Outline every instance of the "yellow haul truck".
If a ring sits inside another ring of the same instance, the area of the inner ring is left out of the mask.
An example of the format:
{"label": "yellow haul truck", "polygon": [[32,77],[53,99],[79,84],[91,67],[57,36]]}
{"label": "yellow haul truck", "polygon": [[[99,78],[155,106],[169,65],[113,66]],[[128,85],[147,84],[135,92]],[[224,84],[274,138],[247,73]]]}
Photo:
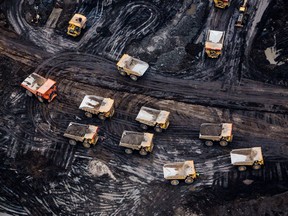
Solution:
{"label": "yellow haul truck", "polygon": [[75,37],[79,36],[81,34],[81,30],[86,28],[86,26],[87,18],[84,16],[80,14],[75,14],[69,22],[69,24],[67,32],[68,35]]}
{"label": "yellow haul truck", "polygon": [[218,124],[212,123],[203,123],[202,125],[201,123],[200,130],[199,139],[205,140],[205,145],[208,146],[213,146],[214,142],[219,142],[220,146],[224,146],[223,147],[228,145],[228,142],[232,142],[233,137],[232,132],[232,123],[222,123]]}
{"label": "yellow haul truck", "polygon": [[171,185],[177,185],[179,184],[179,180],[184,180],[186,184],[190,184],[194,182],[198,175],[196,172],[194,165],[194,161],[192,160],[187,160],[189,161],[180,162],[168,163],[163,166],[163,170],[164,178],[168,180],[170,180]]}
{"label": "yellow haul truck", "polygon": [[130,154],[135,150],[139,151],[140,155],[147,155],[148,152],[152,152],[153,148],[153,138],[154,134],[150,133],[144,133],[131,131],[127,131],[125,130],[122,135],[119,146],[124,147],[125,149],[125,153]]}
{"label": "yellow haul truck", "polygon": [[205,51],[208,57],[213,58],[218,58],[222,53],[222,52],[224,41],[225,32],[223,31],[208,30],[205,45]]}
{"label": "yellow haul truck", "polygon": [[248,0],[243,0],[243,2],[239,9],[239,15],[237,20],[235,24],[236,27],[240,27],[241,29],[243,27],[246,20],[247,15],[246,17],[246,15],[248,3],[247,4]]}
{"label": "yellow haul truck", "polygon": [[215,7],[223,9],[229,7],[231,0],[214,0]]}
{"label": "yellow haul truck", "polygon": [[69,144],[72,145],[76,145],[78,140],[78,142],[82,142],[84,147],[86,148],[90,148],[91,145],[95,145],[96,144],[99,137],[98,136],[98,132],[99,126],[81,124],[73,122],[70,122],[64,134],[64,137],[69,138]]}
{"label": "yellow haul truck", "polygon": [[92,118],[93,115],[98,115],[98,118],[102,120],[106,120],[105,119],[113,116],[115,111],[114,104],[114,100],[110,98],[104,98],[99,96],[93,95],[86,95],[83,99],[79,107],[79,109],[84,110],[85,112],[85,114],[88,118]]}
{"label": "yellow haul truck", "polygon": [[144,75],[149,66],[149,64],[145,62],[130,56],[128,54],[124,54],[120,59],[117,64],[117,68],[119,72],[122,76],[126,76],[126,75],[130,76],[131,79],[135,81],[140,77]]}
{"label": "yellow haul truck", "polygon": [[148,128],[148,126],[154,127],[154,129],[155,131],[160,133],[163,129],[167,129],[170,123],[169,122],[169,118],[170,112],[162,110],[158,110],[151,108],[143,106],[142,106],[136,118],[136,121],[140,122],[140,126],[143,130],[147,130]]}
{"label": "yellow haul truck", "polygon": [[261,147],[252,147],[254,148],[249,148],[235,149],[230,152],[231,162],[234,166],[237,166],[239,171],[245,171],[247,168],[247,166],[253,166],[251,167],[255,170],[259,170],[264,163]]}

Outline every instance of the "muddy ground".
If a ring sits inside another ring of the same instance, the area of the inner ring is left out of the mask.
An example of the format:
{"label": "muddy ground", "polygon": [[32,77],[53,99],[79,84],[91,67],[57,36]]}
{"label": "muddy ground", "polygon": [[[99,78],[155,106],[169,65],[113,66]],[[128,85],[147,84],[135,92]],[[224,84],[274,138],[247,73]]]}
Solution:
{"label": "muddy ground", "polygon": [[[241,1],[234,0],[227,10],[216,9],[211,1],[197,0],[173,0],[128,1],[124,0],[82,1],[23,0],[5,1],[0,3],[0,153],[1,157],[0,196],[0,213],[8,215],[287,215],[288,156],[287,54],[285,50],[286,34],[286,11],[288,4],[283,0],[258,0],[249,3],[249,18],[244,28],[238,30],[234,25],[238,15],[238,8]],[[123,130],[141,131],[135,119],[142,105],[171,111],[171,126],[161,134],[155,134],[153,153],[144,157],[135,152],[127,156],[122,148],[118,146]],[[52,103],[40,104],[35,97],[29,98],[19,84],[32,72],[56,80],[59,94]],[[233,122],[234,141],[225,148],[219,146],[207,147],[198,139],[200,124],[206,122]],[[101,121],[97,118],[88,119],[78,107],[86,93],[115,98],[116,112],[111,120]],[[193,184],[173,186],[163,178],[162,167],[164,163],[193,159],[200,176]],[[96,146],[86,150],[81,144],[72,147],[63,135],[70,121],[100,126],[100,138]],[[266,164],[258,171],[250,169],[242,173],[230,164],[230,151],[234,148],[261,146]],[[149,63],[151,68],[136,82],[119,75],[115,65],[123,53],[128,53]],[[226,32],[223,54],[218,60],[205,58],[203,50],[207,29],[221,30]],[[84,13],[88,18],[87,28],[79,38],[74,39],[66,35],[67,23],[74,13]],[[34,18],[38,12],[41,18],[37,23]]]}

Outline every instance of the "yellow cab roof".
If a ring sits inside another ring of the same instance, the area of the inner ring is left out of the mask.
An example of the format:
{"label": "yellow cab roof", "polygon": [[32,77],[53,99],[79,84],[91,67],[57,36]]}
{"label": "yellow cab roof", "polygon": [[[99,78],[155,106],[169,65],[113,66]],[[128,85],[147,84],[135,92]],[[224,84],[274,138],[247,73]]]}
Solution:
{"label": "yellow cab roof", "polygon": [[[87,20],[87,18],[83,15],[79,14],[75,14],[71,19],[69,22],[69,24],[76,25],[74,26],[79,26],[83,25]],[[82,24],[79,22],[79,18],[83,19],[82,20]]]}

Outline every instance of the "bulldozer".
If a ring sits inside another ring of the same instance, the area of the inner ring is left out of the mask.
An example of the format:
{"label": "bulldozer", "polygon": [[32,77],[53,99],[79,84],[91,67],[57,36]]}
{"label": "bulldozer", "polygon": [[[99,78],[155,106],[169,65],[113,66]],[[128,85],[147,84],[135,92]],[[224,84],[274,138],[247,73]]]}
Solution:
{"label": "bulldozer", "polygon": [[120,75],[124,76],[128,75],[133,81],[137,81],[138,77],[140,77],[144,75],[149,66],[149,64],[145,62],[133,57],[128,55],[129,54],[124,54],[117,63],[117,68],[120,74]]}
{"label": "bulldozer", "polygon": [[114,105],[114,100],[110,98],[104,98],[99,96],[93,95],[85,95],[79,107],[79,109],[84,110],[85,112],[85,116],[92,119],[93,115],[98,115],[98,118],[102,120],[104,120],[107,118],[111,118],[114,114],[115,110]]}
{"label": "bulldozer", "polygon": [[148,126],[154,127],[154,130],[159,133],[162,132],[163,129],[167,129],[169,125],[170,124],[169,119],[170,112],[162,110],[159,110],[143,106],[142,106],[136,118],[136,122],[137,120],[140,124],[140,128],[144,130],[148,130]]}
{"label": "bulldozer", "polygon": [[192,160],[188,160],[183,162],[178,162],[168,163],[163,166],[163,171],[164,177],[165,179],[170,181],[171,185],[177,185],[181,182],[178,180],[184,180],[186,184],[190,184],[194,182],[194,181],[199,175],[196,171],[194,165],[194,161]]}
{"label": "bulldozer", "polygon": [[47,79],[35,73],[31,73],[20,85],[26,89],[26,94],[31,97],[34,95],[36,96],[39,101],[43,103],[45,100],[49,102],[51,102],[57,95],[57,93],[56,82],[50,79]]}
{"label": "bulldozer", "polygon": [[80,35],[81,34],[81,30],[86,28],[86,26],[87,18],[84,16],[80,14],[75,14],[71,19],[69,22],[68,31],[67,29],[67,34],[73,37],[76,37]]}
{"label": "bulldozer", "polygon": [[215,7],[223,9],[229,7],[231,0],[214,0],[214,3]]}
{"label": "bulldozer", "polygon": [[235,24],[236,27],[238,27],[242,28],[244,25],[244,24],[246,21],[247,16],[246,11],[247,13],[248,0],[243,0],[243,2],[239,9],[239,15]]}
{"label": "bulldozer", "polygon": [[253,148],[249,148],[235,149],[230,152],[231,162],[234,166],[237,166],[239,171],[245,171],[247,168],[247,166],[251,166],[253,170],[259,170],[264,163],[263,154],[262,156],[262,151],[261,147],[251,147]]}
{"label": "bulldozer", "polygon": [[228,145],[228,142],[232,142],[233,137],[232,132],[232,123],[222,123],[218,124],[212,123],[202,123],[200,127],[200,130],[199,139],[201,139],[205,141],[205,145],[208,146],[213,146],[214,142],[219,142],[220,146],[222,146],[223,147]]}
{"label": "bulldozer", "polygon": [[208,57],[213,58],[218,58],[222,53],[222,52],[224,41],[225,32],[224,31],[208,30],[205,45],[205,51]]}

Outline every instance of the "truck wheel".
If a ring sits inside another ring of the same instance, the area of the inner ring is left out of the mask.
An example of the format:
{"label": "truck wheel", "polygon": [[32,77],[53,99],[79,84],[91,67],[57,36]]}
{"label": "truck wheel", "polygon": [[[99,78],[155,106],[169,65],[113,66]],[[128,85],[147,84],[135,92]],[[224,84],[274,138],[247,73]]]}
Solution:
{"label": "truck wheel", "polygon": [[101,120],[105,120],[106,118],[104,114],[100,113],[98,116],[99,119]]}
{"label": "truck wheel", "polygon": [[158,126],[155,126],[154,130],[159,133],[163,132],[162,131],[162,128]]}
{"label": "truck wheel", "polygon": [[44,102],[43,98],[41,96],[37,96],[37,98],[42,104]]}
{"label": "truck wheel", "polygon": [[132,154],[133,150],[132,152],[132,149],[126,148],[125,151],[126,154]]}
{"label": "truck wheel", "polygon": [[259,170],[261,167],[261,165],[257,164],[255,164],[251,167],[255,170]]}
{"label": "truck wheel", "polygon": [[228,142],[226,140],[222,140],[219,142],[220,146],[224,147],[228,145]]}
{"label": "truck wheel", "polygon": [[83,145],[85,148],[90,148],[91,144],[90,146],[90,143],[89,143],[85,141],[84,140]]}
{"label": "truck wheel", "polygon": [[133,81],[137,81],[138,77],[137,79],[137,76],[133,75],[130,75],[130,77]]}
{"label": "truck wheel", "polygon": [[246,171],[247,167],[245,166],[238,166],[238,171],[242,172],[245,171]]}
{"label": "truck wheel", "polygon": [[190,184],[194,182],[194,179],[193,178],[189,176],[189,177],[186,178],[185,181],[186,184]]}
{"label": "truck wheel", "polygon": [[26,90],[26,94],[30,97],[34,96],[33,95],[30,91]]}
{"label": "truck wheel", "polygon": [[140,124],[140,128],[144,130],[147,130],[148,128],[148,126],[144,124]]}
{"label": "truck wheel", "polygon": [[208,140],[206,142],[205,140],[205,145],[209,147],[213,146],[213,141],[209,140]]}
{"label": "truck wheel", "polygon": [[76,145],[76,141],[71,139],[69,141],[70,146],[71,145]]}
{"label": "truck wheel", "polygon": [[120,72],[119,70],[120,75],[125,76],[127,75],[125,71],[120,70]]}
{"label": "truck wheel", "polygon": [[175,186],[179,184],[179,180],[175,180],[177,179],[173,180],[170,181],[171,185],[174,185]]}
{"label": "truck wheel", "polygon": [[85,116],[89,118],[92,118],[92,114],[88,112],[85,112]]}
{"label": "truck wheel", "polygon": [[146,150],[142,148],[139,152],[140,154],[140,155],[144,156],[147,155],[147,151]]}

